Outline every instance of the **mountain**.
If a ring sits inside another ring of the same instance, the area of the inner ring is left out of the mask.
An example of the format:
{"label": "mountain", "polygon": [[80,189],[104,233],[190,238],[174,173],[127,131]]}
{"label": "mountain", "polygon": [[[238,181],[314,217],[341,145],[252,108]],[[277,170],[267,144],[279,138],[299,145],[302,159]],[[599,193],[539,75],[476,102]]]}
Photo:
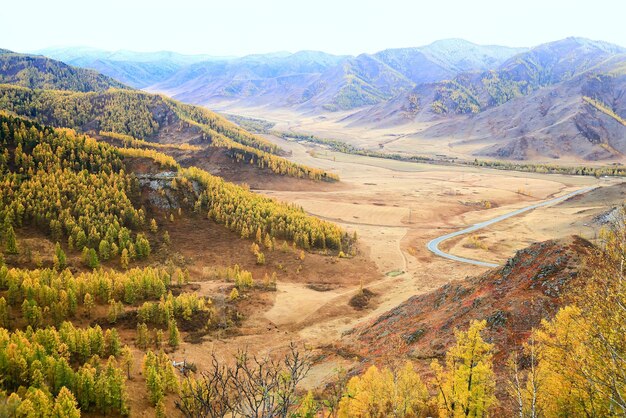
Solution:
{"label": "mountain", "polygon": [[12,84],[33,89],[44,89],[71,90],[85,92],[103,91],[112,88],[124,89],[128,87],[115,80],[91,70],[73,67],[63,63],[42,56],[19,54],[3,49],[0,53],[0,84]]}
{"label": "mountain", "polygon": [[[0,78],[5,84],[0,84],[0,109],[48,125],[72,128],[82,132],[109,133],[128,136],[130,141],[140,139],[167,144],[195,144],[211,148],[209,154],[218,153],[230,160],[230,164],[247,167],[254,166],[273,173],[292,177],[335,181],[337,176],[294,163],[280,156],[283,152],[280,148],[261,137],[250,133],[207,109],[181,103],[163,96],[132,89],[90,70],[78,69],[48,58],[17,54],[0,54]],[[105,91],[96,90],[105,87],[109,88]],[[111,81],[113,88],[104,81]]]}
{"label": "mountain", "polygon": [[445,40],[420,48],[389,49],[375,54],[362,54],[356,57],[336,56],[320,52],[302,51],[292,54],[281,54],[255,55],[225,62],[199,63],[185,68],[166,80],[149,87],[150,91],[164,92],[180,100],[200,104],[209,104],[227,101],[234,102],[241,106],[256,106],[291,107],[303,110],[346,110],[382,102],[413,87],[417,83],[439,81],[453,76],[461,70],[481,70],[495,64],[500,64],[522,49],[493,46],[479,46],[463,40]]}
{"label": "mountain", "polygon": [[[289,108],[304,113],[343,111],[349,114],[343,120],[347,125],[392,128],[400,124],[418,123],[414,137],[431,140],[451,140],[450,145],[468,158],[479,157],[522,160],[566,159],[572,161],[621,160],[626,152],[625,135],[624,89],[626,48],[604,42],[572,37],[526,49],[478,45],[459,39],[442,40],[423,47],[393,49],[355,56],[337,56],[315,51],[283,52],[181,64],[184,57],[171,58],[177,68],[149,67],[145,61],[140,69],[132,61],[121,61],[106,70],[120,79],[133,72],[135,86],[163,77],[167,78],[145,88],[149,91],[165,93],[181,101],[210,106]],[[76,50],[75,56],[93,57],[93,51]],[[117,58],[126,60],[125,53],[119,52]]]}
{"label": "mountain", "polygon": [[453,140],[454,146],[469,147],[473,155],[515,159],[552,158],[571,157],[575,159],[590,160],[621,158],[626,149],[626,128],[624,124],[626,101],[624,93],[626,86],[626,49],[610,44],[579,38],[568,38],[563,40],[542,45],[508,59],[494,70],[461,73],[449,80],[418,85],[408,93],[402,93],[391,100],[356,113],[346,119],[348,123],[381,126],[392,126],[413,122],[428,122],[428,127],[415,134],[421,138]]}
{"label": "mountain", "polygon": [[390,98],[412,86],[412,82],[403,75],[375,57],[367,54],[363,54],[355,58],[350,58],[343,61],[338,65],[330,68],[320,75],[318,79],[306,89],[300,100],[302,108],[319,108],[330,111],[347,110],[357,107],[374,104]]}
{"label": "mountain", "polygon": [[338,65],[345,57],[314,51],[301,51],[293,54],[283,53],[252,55],[232,60],[197,63],[184,68],[165,81],[148,87],[149,91],[162,92],[182,101],[200,104],[208,104],[222,100],[234,100],[239,99],[251,105],[272,103],[273,106],[290,106],[301,102],[307,88],[325,71]]}
{"label": "mountain", "polygon": [[543,319],[550,318],[564,305],[575,286],[582,259],[592,247],[589,242],[579,237],[574,236],[563,240],[555,240],[538,243],[517,252],[503,267],[491,270],[482,275],[451,283],[429,293],[413,296],[399,306],[375,319],[356,328],[344,338],[345,346],[369,362],[374,362],[386,354],[391,341],[400,340],[403,344],[392,344],[414,360],[429,360],[442,357],[453,342],[455,329],[465,329],[472,320],[486,320],[488,325],[483,335],[495,345],[495,363],[497,369],[502,369],[512,349],[518,349],[527,338],[533,328],[537,328]]}
{"label": "mountain", "polygon": [[415,84],[438,81],[452,77],[461,71],[482,70],[498,65],[523,49],[494,46],[482,46],[458,39],[449,39],[418,48],[391,49],[372,54],[362,54],[358,56],[339,56],[317,51],[282,52],[252,55],[236,58],[201,55],[183,55],[170,52],[140,53],[125,51],[111,52],[88,48],[47,48],[37,52],[73,65],[94,69],[134,87],[165,93],[185,102],[207,105],[230,102],[243,106],[257,106],[290,107],[302,110],[346,110],[382,102],[412,88]]}
{"label": "mountain", "polygon": [[229,59],[229,57],[215,57],[208,55],[186,55],[168,51],[150,52],[136,52],[124,50],[114,51],[108,51],[92,48],[78,47],[70,48],[47,48],[36,51],[36,53],[76,66],[91,69],[116,79],[135,88],[143,88],[167,79],[183,67],[197,62]]}
{"label": "mountain", "polygon": [[412,91],[398,96],[391,101],[371,110],[371,118],[387,119],[394,116],[400,120],[410,117],[424,119],[436,114],[443,115],[466,114],[477,113],[491,107],[497,106],[517,97],[525,96],[541,88],[559,83],[570,79],[601,64],[617,55],[626,53],[626,49],[606,43],[579,38],[568,38],[563,40],[541,45],[528,51],[515,55],[496,67],[483,71],[467,71],[456,74],[454,77],[437,82],[427,81],[416,86]]}
{"label": "mountain", "polygon": [[480,70],[485,70],[498,66],[516,54],[523,52],[526,48],[513,48],[498,46],[482,46],[460,39],[449,39],[437,41],[424,47],[416,48],[389,49],[373,54],[377,58],[402,74],[416,84],[436,82],[444,79],[453,77],[460,72]]}

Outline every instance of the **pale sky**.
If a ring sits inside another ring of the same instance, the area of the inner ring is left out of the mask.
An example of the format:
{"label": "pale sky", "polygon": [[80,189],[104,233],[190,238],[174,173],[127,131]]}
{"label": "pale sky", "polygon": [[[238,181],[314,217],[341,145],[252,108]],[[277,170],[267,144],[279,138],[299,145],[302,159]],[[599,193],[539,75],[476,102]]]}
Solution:
{"label": "pale sky", "polygon": [[340,54],[354,54],[377,51],[388,48],[418,46],[443,38],[463,38],[476,43],[515,46],[531,46],[571,36],[580,36],[626,46],[626,0],[389,0],[226,0],[222,1],[206,0],[97,0],[5,0],[2,5],[2,22],[0,26],[0,47],[25,52],[52,46],[87,46],[110,50],[125,49],[139,51],[169,50],[184,53],[201,53],[215,55],[240,55],[278,51],[318,50]]}

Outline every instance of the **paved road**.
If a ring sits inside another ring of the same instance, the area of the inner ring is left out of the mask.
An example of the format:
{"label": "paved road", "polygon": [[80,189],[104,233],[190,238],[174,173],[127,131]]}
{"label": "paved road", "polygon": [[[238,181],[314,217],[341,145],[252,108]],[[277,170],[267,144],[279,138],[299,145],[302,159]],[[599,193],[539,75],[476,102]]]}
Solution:
{"label": "paved road", "polygon": [[460,262],[489,267],[497,267],[500,265],[487,262],[456,256],[442,251],[438,247],[442,242],[455,237],[473,232],[504,220],[538,208],[561,202],[573,196],[587,192],[597,187],[587,187],[572,192],[562,196],[541,202],[504,214],[490,220],[475,224],[467,228],[441,236],[430,241],[427,245],[428,250],[439,256]]}

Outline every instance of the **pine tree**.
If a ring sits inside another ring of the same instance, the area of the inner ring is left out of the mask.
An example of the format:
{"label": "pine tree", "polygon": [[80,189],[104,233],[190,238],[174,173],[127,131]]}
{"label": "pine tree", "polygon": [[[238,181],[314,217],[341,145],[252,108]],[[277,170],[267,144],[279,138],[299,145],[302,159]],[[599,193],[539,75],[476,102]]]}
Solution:
{"label": "pine tree", "polygon": [[626,249],[626,229],[622,217],[615,228],[601,230],[598,247],[584,258],[584,268],[577,281],[581,286],[574,289],[573,304],[560,309],[552,320],[543,322],[540,328],[533,334],[536,344],[538,362],[534,379],[538,388],[536,404],[540,413],[548,417],[579,416],[624,416],[626,412],[626,334],[623,329],[626,322]]}
{"label": "pine tree", "polygon": [[144,323],[139,323],[137,326],[137,346],[140,348],[145,350],[147,348],[148,344],[149,335],[148,334],[148,328],[146,324]]}
{"label": "pine tree", "polygon": [[168,340],[169,344],[172,348],[176,348],[179,346],[180,342],[180,336],[179,331],[177,327],[176,321],[173,319],[169,321],[168,326],[168,332],[169,336]]}
{"label": "pine tree", "polygon": [[6,252],[9,254],[18,254],[19,252],[15,233],[12,225],[10,225],[7,229],[5,233],[5,240]]}
{"label": "pine tree", "polygon": [[273,242],[269,234],[270,233],[266,233],[263,244],[264,244],[265,248],[271,251],[272,249],[273,251]]}
{"label": "pine tree", "polygon": [[44,391],[33,385],[31,385],[26,394],[26,399],[30,400],[36,410],[41,414],[41,411],[45,411],[45,414],[40,415],[42,418],[47,417],[49,412],[53,407],[52,403],[53,401]]}
{"label": "pine tree", "polygon": [[471,322],[467,332],[456,331],[456,345],[448,350],[446,357],[445,369],[435,360],[431,366],[435,375],[435,381],[439,396],[439,408],[441,416],[470,416],[475,417],[488,415],[490,409],[495,403],[495,379],[492,362],[492,344],[486,343],[481,336],[481,332],[486,326],[486,320]]}
{"label": "pine tree", "polygon": [[155,414],[156,418],[165,418],[167,417],[165,405],[165,404],[162,398],[157,403],[155,407]]}
{"label": "pine tree", "polygon": [[131,369],[133,365],[134,361],[134,357],[132,351],[129,346],[125,345],[124,346],[121,351],[121,358],[123,367],[126,369],[127,375],[127,377],[130,381],[131,377]]}
{"label": "pine tree", "polygon": [[120,259],[120,264],[123,269],[128,269],[129,265],[129,254],[127,249],[125,247],[122,251]]}
{"label": "pine tree", "polygon": [[182,270],[183,269],[177,268],[175,272],[176,280],[176,282],[178,286],[182,286],[184,283],[184,276]]}
{"label": "pine tree", "polygon": [[98,252],[101,260],[108,260],[110,257],[110,247],[109,242],[105,240],[101,240],[99,244],[99,248]]}
{"label": "pine tree", "polygon": [[151,252],[150,244],[143,234],[138,234],[137,237],[135,246],[138,258],[145,258],[149,256]]}
{"label": "pine tree", "polygon": [[15,416],[22,417],[36,417],[39,415],[38,414],[34,406],[30,400],[26,399],[20,403],[15,412]]}
{"label": "pine tree", "polygon": [[422,382],[418,373],[410,362],[406,362],[404,367],[396,369],[385,368],[381,370],[375,366],[371,366],[366,372],[359,376],[355,376],[347,383],[344,395],[340,401],[338,414],[339,418],[362,417],[400,417],[404,418],[424,416],[429,406],[429,395],[426,385]]}
{"label": "pine tree", "polygon": [[8,328],[9,324],[9,309],[7,305],[7,303],[4,297],[0,297],[0,327],[3,328]]}
{"label": "pine tree", "polygon": [[85,312],[87,316],[87,318],[91,318],[93,311],[95,307],[95,302],[93,298],[90,293],[86,293],[84,297],[84,299],[83,303],[85,308]]}
{"label": "pine tree", "polygon": [[157,367],[153,365],[148,365],[146,372],[146,383],[150,400],[154,406],[159,403],[158,402],[163,400],[164,394],[164,387],[162,379]]}
{"label": "pine tree", "polygon": [[77,249],[82,251],[85,247],[87,243],[87,237],[84,231],[81,229],[76,236],[75,240],[74,241],[74,247]]}
{"label": "pine tree", "polygon": [[93,269],[97,268],[99,266],[99,262],[98,257],[96,251],[92,248],[84,247],[83,252],[83,261],[86,266]]}
{"label": "pine tree", "polygon": [[120,355],[121,349],[121,341],[118,332],[116,328],[110,328],[105,331],[104,338],[105,345],[107,354],[110,356],[114,356],[116,357]]}
{"label": "pine tree", "polygon": [[55,246],[54,263],[54,265],[55,269],[60,270],[64,270],[67,265],[67,260],[66,255],[62,248],[61,247],[59,242],[57,242]]}
{"label": "pine tree", "polygon": [[107,317],[109,322],[109,323],[113,324],[117,323],[118,316],[124,312],[123,302],[117,302],[113,299],[112,298],[109,302],[109,309]]}
{"label": "pine tree", "polygon": [[230,293],[229,298],[232,301],[237,300],[239,297],[239,293],[236,287],[235,288],[234,287]]}
{"label": "pine tree", "polygon": [[158,226],[156,220],[153,218],[152,217],[150,224],[150,231],[153,233],[157,233],[158,231]]}
{"label": "pine tree", "polygon": [[156,329],[156,327],[153,331],[153,340],[155,348],[160,349],[163,343],[163,331],[160,329]]}
{"label": "pine tree", "polygon": [[80,411],[77,407],[77,403],[75,398],[68,388],[62,387],[57,396],[55,400],[54,406],[52,410],[51,418],[80,418]]}

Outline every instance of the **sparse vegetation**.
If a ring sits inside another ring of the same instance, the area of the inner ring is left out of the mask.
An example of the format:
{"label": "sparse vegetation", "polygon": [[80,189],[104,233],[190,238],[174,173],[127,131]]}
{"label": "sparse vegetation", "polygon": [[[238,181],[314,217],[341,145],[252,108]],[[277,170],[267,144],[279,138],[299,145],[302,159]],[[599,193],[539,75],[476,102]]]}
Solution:
{"label": "sparse vegetation", "polygon": [[467,238],[467,240],[463,245],[463,247],[467,248],[476,249],[488,250],[488,246],[482,241],[481,237],[480,237],[476,235],[472,235]]}

